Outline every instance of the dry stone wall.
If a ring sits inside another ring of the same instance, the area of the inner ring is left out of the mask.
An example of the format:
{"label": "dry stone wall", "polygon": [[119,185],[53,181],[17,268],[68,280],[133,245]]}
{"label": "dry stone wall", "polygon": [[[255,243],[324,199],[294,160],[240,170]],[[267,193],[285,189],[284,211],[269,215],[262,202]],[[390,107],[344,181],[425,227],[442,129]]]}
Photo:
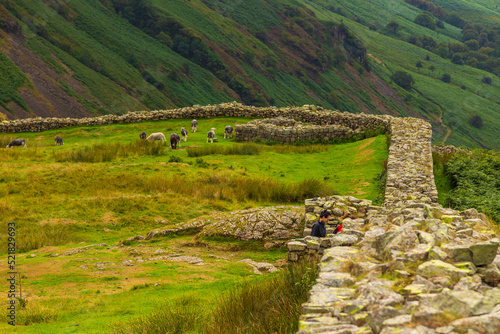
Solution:
{"label": "dry stone wall", "polygon": [[307,105],[300,107],[286,107],[282,108],[272,107],[261,107],[247,106],[233,102],[216,105],[186,107],[169,110],[144,111],[130,112],[124,115],[108,115],[90,118],[36,118],[7,121],[0,122],[0,132],[9,132],[13,133],[24,132],[37,132],[71,126],[112,124],[117,123],[132,123],[146,121],[155,121],[173,119],[197,119],[217,117],[243,117],[270,118],[283,117],[314,124],[343,126],[352,130],[378,129],[379,125],[389,129],[392,116],[382,115],[356,114],[327,110],[317,106]]}
{"label": "dry stone wall", "polygon": [[437,191],[434,180],[431,145],[432,131],[430,124],[428,122],[414,118],[393,118],[391,125],[391,142],[389,150],[389,155],[387,167],[387,177],[385,193],[385,205],[392,207],[415,203],[438,203]]}

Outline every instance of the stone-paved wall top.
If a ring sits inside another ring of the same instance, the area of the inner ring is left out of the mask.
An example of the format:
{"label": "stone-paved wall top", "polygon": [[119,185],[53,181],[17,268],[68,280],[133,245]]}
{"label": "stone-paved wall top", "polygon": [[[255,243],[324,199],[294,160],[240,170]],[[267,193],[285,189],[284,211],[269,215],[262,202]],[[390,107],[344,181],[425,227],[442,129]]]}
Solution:
{"label": "stone-paved wall top", "polygon": [[341,234],[324,238],[309,237],[289,242],[289,256],[304,253],[312,254],[328,241],[333,247],[325,249],[319,267],[319,275],[309,294],[308,301],[302,305],[302,313],[299,334],[315,333],[376,334],[446,334],[471,333],[495,334],[500,333],[500,290],[497,286],[500,279],[500,260],[499,243],[486,216],[472,209],[461,212],[443,208],[436,204],[422,204],[397,207],[371,207],[356,228],[359,233]]}
{"label": "stone-paved wall top", "polygon": [[307,105],[300,107],[261,107],[247,106],[234,102],[215,105],[187,107],[169,110],[144,111],[130,112],[124,115],[107,115],[90,118],[33,118],[0,122],[0,132],[38,132],[70,126],[87,125],[100,125],[118,123],[127,123],[185,118],[185,119],[218,117],[222,116],[229,117],[246,117],[267,118],[284,117],[311,123],[324,125],[331,124],[339,124],[354,130],[361,128],[375,128],[381,125],[390,131],[390,121],[393,117],[385,115],[356,114],[327,110],[317,106]]}
{"label": "stone-paved wall top", "polygon": [[400,206],[405,204],[418,203],[438,203],[437,191],[434,180],[431,145],[432,131],[430,124],[428,122],[414,118],[394,118],[391,124],[392,129],[391,138],[387,168],[387,178],[385,194],[385,206]]}

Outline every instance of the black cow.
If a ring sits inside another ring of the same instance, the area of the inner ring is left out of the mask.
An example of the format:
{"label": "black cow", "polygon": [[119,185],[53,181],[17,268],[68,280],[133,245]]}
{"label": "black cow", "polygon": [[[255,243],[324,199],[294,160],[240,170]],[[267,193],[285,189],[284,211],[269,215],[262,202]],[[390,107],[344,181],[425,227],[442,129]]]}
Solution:
{"label": "black cow", "polygon": [[14,140],[13,140],[5,147],[9,148],[17,146],[22,146],[26,148],[27,146],[24,139],[16,139]]}
{"label": "black cow", "polygon": [[55,139],[55,145],[57,146],[61,146],[63,145],[63,141],[62,137],[58,136],[56,136]]}
{"label": "black cow", "polygon": [[177,145],[178,143],[180,148],[180,138],[176,133],[172,133],[170,137],[170,144],[172,149],[176,149],[177,147]]}
{"label": "black cow", "polygon": [[140,134],[140,138],[141,140],[145,140],[147,136],[146,132],[141,132]]}

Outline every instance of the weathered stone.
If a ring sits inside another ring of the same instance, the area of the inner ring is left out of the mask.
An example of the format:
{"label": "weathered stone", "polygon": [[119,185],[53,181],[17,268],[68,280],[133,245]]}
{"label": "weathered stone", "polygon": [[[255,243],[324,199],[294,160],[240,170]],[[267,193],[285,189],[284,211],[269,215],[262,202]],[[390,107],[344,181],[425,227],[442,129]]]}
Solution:
{"label": "weathered stone", "polygon": [[331,243],[332,247],[341,246],[351,246],[358,242],[359,238],[358,237],[354,235],[344,234],[336,234],[338,235],[334,235],[329,238]]}
{"label": "weathered stone", "polygon": [[476,275],[472,276],[469,276],[461,278],[458,283],[454,286],[453,290],[460,291],[476,290],[477,291],[480,287],[482,282],[480,277]]}
{"label": "weathered stone", "polygon": [[459,269],[453,265],[443,262],[439,260],[433,260],[426,262],[419,266],[416,273],[424,277],[441,276],[447,276],[454,280],[458,280],[459,278],[467,276],[467,271]]}
{"label": "weathered stone", "polygon": [[328,272],[321,272],[319,275],[318,282],[330,287],[341,287],[350,286],[354,284],[354,279],[351,275],[346,273]]}
{"label": "weathered stone", "polygon": [[484,334],[496,334],[500,333],[500,312],[497,312],[484,315],[465,318],[456,320],[450,323],[450,326],[454,327],[457,332],[462,333],[466,333],[470,330],[473,330],[479,333]]}
{"label": "weathered stone", "polygon": [[301,242],[293,241],[292,241],[288,243],[287,246],[290,252],[291,251],[304,251],[307,247],[307,245]]}
{"label": "weathered stone", "polygon": [[403,251],[411,249],[415,247],[418,243],[418,237],[415,231],[412,227],[404,225],[396,230],[387,232],[382,235],[377,236],[375,240],[374,247],[381,254],[386,257],[390,255],[392,251]]}
{"label": "weathered stone", "polygon": [[484,266],[492,263],[496,256],[499,244],[499,240],[496,238],[488,242],[482,243],[477,243],[469,247],[472,253],[472,262],[477,266]]}
{"label": "weathered stone", "polygon": [[421,231],[418,231],[418,235],[419,241],[421,244],[426,244],[432,246],[436,245],[435,244],[435,239],[432,234]]}
{"label": "weathered stone", "polygon": [[421,307],[418,311],[412,314],[412,319],[415,323],[429,327],[433,328],[440,327],[443,323],[444,317],[444,313],[440,310],[430,307]]}
{"label": "weathered stone", "polygon": [[466,245],[446,244],[448,245],[443,245],[442,244],[441,249],[448,254],[448,258],[453,262],[472,262],[472,251],[468,248],[470,247]]}
{"label": "weathered stone", "polygon": [[393,306],[403,302],[404,298],[390,289],[392,285],[391,281],[381,280],[377,280],[379,281],[370,282],[358,288],[359,298],[361,298],[380,305],[389,306]]}
{"label": "weathered stone", "polygon": [[394,318],[387,319],[383,322],[383,326],[388,327],[403,327],[411,322],[413,316],[406,314],[402,315],[401,315]]}
{"label": "weathered stone", "polygon": [[432,247],[431,245],[424,244],[420,244],[415,247],[404,254],[404,260],[407,262],[413,262],[411,263],[425,261],[427,260]]}
{"label": "weathered stone", "polygon": [[439,247],[434,246],[430,251],[428,257],[429,260],[438,260],[445,261],[448,256],[449,255],[445,252]]}
{"label": "weathered stone", "polygon": [[433,302],[433,306],[441,311],[451,314],[456,317],[467,317],[472,314],[474,309],[478,307],[481,302],[483,297],[480,293],[473,291],[456,291],[445,289],[443,292],[437,295]]}

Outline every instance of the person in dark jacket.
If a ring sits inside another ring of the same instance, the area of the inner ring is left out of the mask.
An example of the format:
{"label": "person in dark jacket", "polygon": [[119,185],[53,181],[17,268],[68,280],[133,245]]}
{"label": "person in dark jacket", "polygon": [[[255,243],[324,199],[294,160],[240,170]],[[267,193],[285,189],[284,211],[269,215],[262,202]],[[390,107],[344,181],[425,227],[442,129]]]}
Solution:
{"label": "person in dark jacket", "polygon": [[311,232],[311,236],[320,237],[326,237],[326,227],[325,225],[328,221],[331,214],[328,210],[325,210],[320,213],[320,217],[318,221],[314,224],[313,224]]}

